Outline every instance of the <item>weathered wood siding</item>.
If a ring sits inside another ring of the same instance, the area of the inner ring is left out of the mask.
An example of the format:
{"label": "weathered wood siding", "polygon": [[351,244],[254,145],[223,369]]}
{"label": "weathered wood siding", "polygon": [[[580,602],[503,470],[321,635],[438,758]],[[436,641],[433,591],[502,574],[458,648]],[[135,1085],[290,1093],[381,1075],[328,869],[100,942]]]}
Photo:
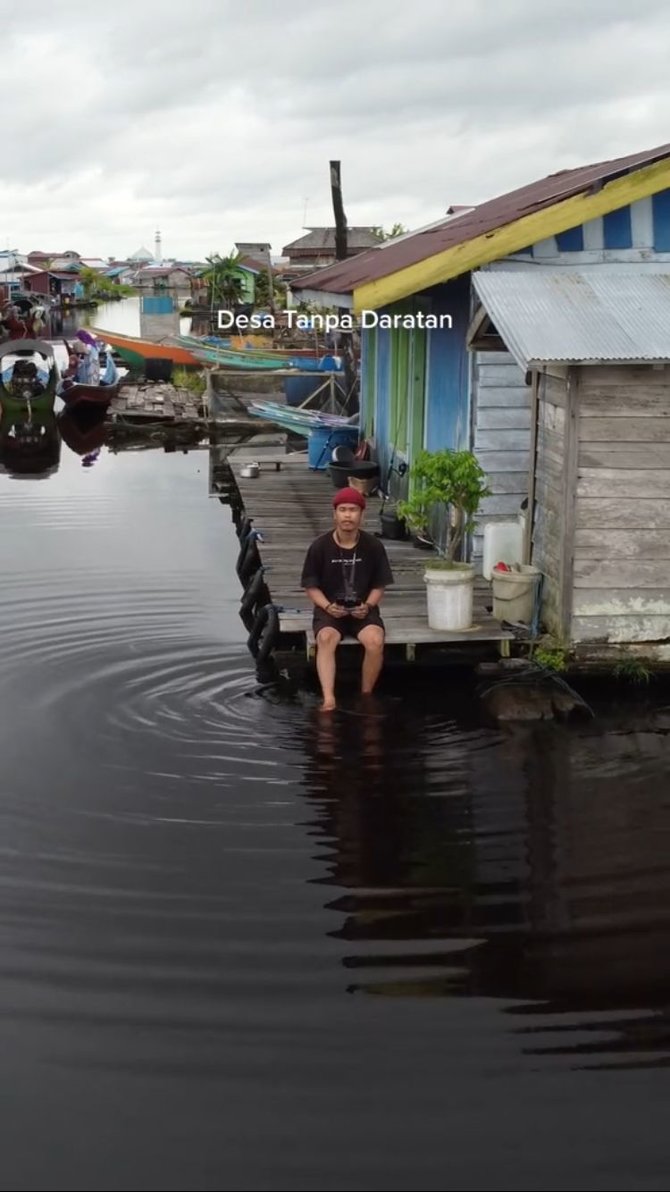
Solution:
{"label": "weathered wood siding", "polygon": [[573,611],[571,634],[574,641],[642,642],[670,639],[670,368],[619,366],[581,368],[576,522],[574,548]]}
{"label": "weathered wood siding", "polygon": [[473,541],[473,561],[481,567],[484,527],[488,521],[514,520],[518,515],[522,501],[527,495],[529,454],[531,389],[525,383],[525,376],[510,353],[502,352],[477,352],[473,361],[472,398],[474,451],[488,476],[492,496],[484,500]]}
{"label": "weathered wood siding", "polygon": [[539,379],[534,517],[531,535],[531,558],[533,563],[544,573],[542,620],[551,632],[561,634],[561,580],[564,543],[564,487],[567,378],[544,375]]}

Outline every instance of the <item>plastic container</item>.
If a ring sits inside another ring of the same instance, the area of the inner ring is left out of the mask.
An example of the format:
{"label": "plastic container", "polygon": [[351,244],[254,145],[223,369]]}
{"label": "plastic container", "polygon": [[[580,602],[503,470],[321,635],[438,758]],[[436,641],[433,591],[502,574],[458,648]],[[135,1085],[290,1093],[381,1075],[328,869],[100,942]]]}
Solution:
{"label": "plastic container", "polygon": [[372,480],[377,487],[379,480],[379,465],[372,461],[354,461],[353,463],[343,464],[329,463],[329,470],[334,487],[337,489],[348,486],[350,477],[355,477],[359,480]]}
{"label": "plastic container", "polygon": [[369,496],[375,492],[378,486],[378,474],[364,477],[349,475],[347,479],[347,486],[352,488],[365,496]]}
{"label": "plastic container", "polygon": [[427,608],[429,629],[458,632],[472,628],[473,613],[474,569],[471,565],[462,565],[452,569],[426,570],[424,577],[427,587]]}
{"label": "plastic container", "polygon": [[483,559],[482,572],[485,579],[491,580],[494,566],[499,562],[504,562],[511,566],[515,564],[520,564],[522,559],[524,531],[519,519],[513,521],[497,522],[490,522],[485,525],[484,530]]}
{"label": "plastic container", "polygon": [[308,467],[313,470],[325,470],[329,465],[333,448],[340,444],[345,444],[353,448],[357,446],[359,435],[358,427],[326,427],[317,427],[310,431],[308,438]]}
{"label": "plastic container", "polygon": [[492,571],[493,615],[496,620],[530,625],[533,615],[537,588],[541,573],[539,569],[530,565],[520,565],[518,570],[506,571]]}
{"label": "plastic container", "polygon": [[390,540],[406,540],[407,536],[407,530],[405,521],[399,517],[394,509],[384,509],[381,514],[381,533],[382,537]]}

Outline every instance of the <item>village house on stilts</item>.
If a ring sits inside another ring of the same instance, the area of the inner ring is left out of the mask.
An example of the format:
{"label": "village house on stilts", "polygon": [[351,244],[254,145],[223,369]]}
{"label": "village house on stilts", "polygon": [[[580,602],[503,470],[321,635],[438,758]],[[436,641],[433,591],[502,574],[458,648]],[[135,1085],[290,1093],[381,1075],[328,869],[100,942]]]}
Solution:
{"label": "village house on stilts", "polygon": [[670,145],[559,173],[473,208],[451,208],[445,219],[301,279],[293,287],[301,299],[354,312],[450,315],[450,327],[393,326],[393,318],[361,330],[361,431],[371,442],[394,495],[403,496],[411,482],[413,461],[420,449],[473,449],[488,474],[491,491],[469,546],[471,558],[480,564],[485,523],[514,517],[527,500],[525,560],[543,571],[542,619],[547,629],[586,662],[631,653],[659,665],[670,664]]}

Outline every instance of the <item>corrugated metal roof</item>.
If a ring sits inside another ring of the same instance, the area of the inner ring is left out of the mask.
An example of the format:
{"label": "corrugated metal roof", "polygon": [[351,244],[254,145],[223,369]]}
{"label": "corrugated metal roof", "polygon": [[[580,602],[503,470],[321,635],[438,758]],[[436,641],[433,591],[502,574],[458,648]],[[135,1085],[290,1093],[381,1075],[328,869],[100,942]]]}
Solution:
{"label": "corrugated metal roof", "polygon": [[498,269],[473,273],[474,287],[497,331],[523,369],[550,363],[581,364],[605,362],[651,362],[670,361],[670,272],[652,272],[641,263],[615,272],[598,265],[585,272],[560,268]]}
{"label": "corrugated metal roof", "polygon": [[349,293],[364,284],[393,274],[409,266],[430,258],[440,252],[511,223],[518,219],[609,181],[617,176],[670,156],[670,143],[650,150],[553,174],[541,180],[483,203],[473,209],[443,220],[438,224],[380,248],[373,248],[349,261],[340,262],[300,279],[293,287]]}

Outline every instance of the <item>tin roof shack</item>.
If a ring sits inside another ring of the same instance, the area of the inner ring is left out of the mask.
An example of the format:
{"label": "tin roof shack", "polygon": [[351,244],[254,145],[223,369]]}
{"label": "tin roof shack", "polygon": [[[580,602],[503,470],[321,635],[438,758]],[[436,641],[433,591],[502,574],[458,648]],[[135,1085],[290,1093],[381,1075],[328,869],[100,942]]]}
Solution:
{"label": "tin roof shack", "polygon": [[592,658],[594,646],[604,646],[603,657],[631,645],[656,663],[670,663],[670,269],[651,271],[645,265],[604,271],[558,271],[541,268],[533,272],[498,271],[476,274],[473,283],[492,327],[511,350],[520,367],[531,371],[529,506],[534,513],[527,526],[526,558],[544,572],[543,619],[548,629]]}
{"label": "tin roof shack", "polygon": [[[335,227],[311,227],[306,229],[305,234],[283,247],[282,256],[288,257],[290,266],[299,266],[307,272],[336,262]],[[351,258],[379,244],[380,239],[378,230],[370,226],[352,226],[347,229],[347,257]]]}
{"label": "tin roof shack", "polygon": [[148,265],[137,270],[133,284],[141,291],[150,290],[155,293],[166,290],[170,290],[188,293],[190,289],[192,273],[189,268],[174,264],[165,266]]}
{"label": "tin roof shack", "polygon": [[[403,495],[418,448],[472,448],[489,475],[492,495],[484,501],[470,555],[479,562],[485,522],[515,517],[527,492],[530,443],[531,393],[517,360],[500,337],[477,338],[477,299],[472,282],[479,272],[503,270],[533,273],[544,267],[563,273],[577,269],[600,274],[622,266],[651,271],[670,267],[670,145],[558,173],[471,208],[449,208],[446,218],[291,283],[303,299],[385,316],[430,314],[450,317],[451,322],[431,327],[364,325],[361,334],[361,404],[363,429],[374,445],[386,487],[395,495]],[[401,478],[396,465],[408,463],[410,471]],[[499,349],[467,351],[470,346]]]}

